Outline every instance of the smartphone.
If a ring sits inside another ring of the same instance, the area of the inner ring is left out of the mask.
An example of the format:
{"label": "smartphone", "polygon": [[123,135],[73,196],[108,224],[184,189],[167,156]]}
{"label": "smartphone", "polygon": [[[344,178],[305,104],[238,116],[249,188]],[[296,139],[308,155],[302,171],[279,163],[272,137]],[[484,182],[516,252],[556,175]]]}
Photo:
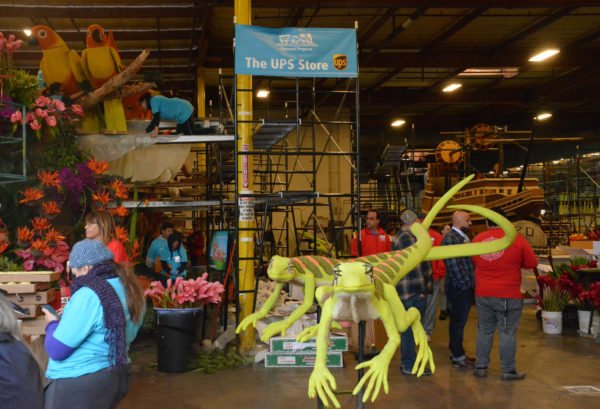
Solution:
{"label": "smartphone", "polygon": [[41,305],[41,308],[44,309],[45,309],[54,315],[58,317],[59,315],[55,309],[51,306],[47,304],[45,305]]}

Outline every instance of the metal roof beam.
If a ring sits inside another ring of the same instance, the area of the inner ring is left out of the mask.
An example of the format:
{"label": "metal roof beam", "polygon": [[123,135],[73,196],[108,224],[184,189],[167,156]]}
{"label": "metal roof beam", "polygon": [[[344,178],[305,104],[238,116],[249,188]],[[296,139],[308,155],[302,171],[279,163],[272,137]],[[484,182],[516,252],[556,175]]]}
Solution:
{"label": "metal roof beam", "polygon": [[429,51],[436,46],[441,43],[455,34],[475,19],[483,14],[488,8],[486,7],[481,7],[475,9],[469,14],[450,26],[443,32],[420,49],[422,54]]}

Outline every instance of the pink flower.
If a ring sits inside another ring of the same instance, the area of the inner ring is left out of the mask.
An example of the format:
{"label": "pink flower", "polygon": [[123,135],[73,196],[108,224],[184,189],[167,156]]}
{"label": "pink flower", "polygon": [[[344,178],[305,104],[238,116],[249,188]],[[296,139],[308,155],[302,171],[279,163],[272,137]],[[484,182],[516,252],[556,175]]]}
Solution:
{"label": "pink flower", "polygon": [[43,96],[39,96],[39,97],[35,99],[35,105],[39,107],[44,107],[50,104],[51,104],[51,99],[47,97]]}
{"label": "pink flower", "polygon": [[65,109],[65,105],[61,100],[57,99],[52,99],[51,103],[59,112],[63,112]]}
{"label": "pink flower", "polygon": [[12,123],[19,122],[23,123],[22,122],[22,115],[21,111],[16,111],[11,115],[10,119]]}
{"label": "pink flower", "polygon": [[71,104],[71,108],[73,112],[74,113],[78,115],[83,116],[84,114],[84,112],[81,106],[77,104],[73,104],[72,106]]}
{"label": "pink flower", "polygon": [[48,116],[48,112],[47,111],[40,108],[37,108],[35,111],[35,113],[38,117],[43,118],[47,117]]}
{"label": "pink flower", "polygon": [[26,122],[30,122],[36,119],[36,117],[34,113],[32,112],[27,112],[26,115]]}
{"label": "pink flower", "polygon": [[41,129],[41,124],[38,123],[37,119],[35,119],[29,123],[30,127],[35,130],[37,130]]}
{"label": "pink flower", "polygon": [[47,118],[46,116],[46,122],[49,126],[54,127],[56,126],[57,122],[56,117],[52,116],[48,116]]}

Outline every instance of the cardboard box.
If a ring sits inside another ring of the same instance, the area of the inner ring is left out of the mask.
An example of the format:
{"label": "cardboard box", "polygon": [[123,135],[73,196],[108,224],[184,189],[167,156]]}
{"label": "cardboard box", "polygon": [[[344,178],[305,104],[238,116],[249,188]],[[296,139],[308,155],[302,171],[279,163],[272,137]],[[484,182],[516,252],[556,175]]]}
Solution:
{"label": "cardboard box", "polygon": [[9,294],[34,293],[38,291],[46,290],[50,288],[50,283],[49,282],[45,283],[31,283],[25,284],[21,283],[15,284],[0,283],[0,289],[4,290]]}
{"label": "cardboard box", "polygon": [[60,273],[51,271],[35,271],[29,272],[23,271],[25,272],[0,272],[0,282],[2,283],[17,282],[15,283],[23,282],[27,282],[31,283],[38,282],[49,282],[56,281],[60,279]]}
{"label": "cardboard box", "polygon": [[21,317],[22,320],[23,318],[25,323],[28,318],[36,318],[36,317],[41,315],[40,306],[38,305],[30,304],[32,305],[24,304],[19,305],[24,309],[28,309],[29,313],[30,314],[26,317]]}
{"label": "cardboard box", "polygon": [[42,316],[33,319],[23,320],[22,326],[23,334],[26,335],[45,335],[46,322],[44,317]]}
{"label": "cardboard box", "polygon": [[[266,354],[265,361],[265,367],[313,367],[316,359],[316,353],[276,353],[270,352]],[[327,354],[327,367],[343,367],[343,358],[341,352],[331,352]]]}
{"label": "cardboard box", "polygon": [[[299,352],[303,353],[310,352],[316,352],[316,339],[312,338],[308,342],[304,343],[296,342],[296,337],[272,337],[270,340],[270,352]],[[330,342],[328,351],[332,352],[337,351],[348,351],[348,338],[344,335],[332,335],[330,338]]]}
{"label": "cardboard box", "polygon": [[571,241],[569,242],[569,246],[573,248],[589,249],[593,249],[593,241],[591,240],[580,240],[578,241]]}
{"label": "cardboard box", "polygon": [[27,304],[48,304],[54,301],[56,296],[56,291],[52,288],[46,291],[40,291],[36,293],[20,294],[12,294],[8,296],[9,300],[16,303],[20,305]]}

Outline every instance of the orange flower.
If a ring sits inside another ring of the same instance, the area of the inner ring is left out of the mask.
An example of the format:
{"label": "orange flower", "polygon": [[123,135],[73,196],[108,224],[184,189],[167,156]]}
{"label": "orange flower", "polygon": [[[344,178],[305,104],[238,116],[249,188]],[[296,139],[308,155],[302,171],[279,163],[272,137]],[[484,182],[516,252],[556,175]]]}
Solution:
{"label": "orange flower", "polygon": [[127,190],[124,186],[122,181],[118,179],[116,179],[111,182],[111,186],[115,193],[115,196],[123,200],[127,200],[128,198],[128,194]]}
{"label": "orange flower", "polygon": [[133,263],[141,254],[141,247],[139,242],[138,239],[135,239],[134,243],[131,249],[130,250],[130,255],[128,258],[129,262]]}
{"label": "orange flower", "polygon": [[41,171],[37,175],[42,184],[42,186],[49,186],[47,187],[53,186],[57,188],[61,188],[61,184],[59,178],[59,174],[57,171],[53,172]]}
{"label": "orange flower", "polygon": [[51,226],[47,219],[45,218],[35,217],[31,222],[34,229],[35,230],[39,231],[43,231],[49,229]]}
{"label": "orange flower", "polygon": [[42,203],[42,206],[46,215],[53,215],[58,214],[61,212],[60,208],[56,202],[54,201],[48,201],[50,202],[46,202]]}
{"label": "orange flower", "polygon": [[34,188],[28,187],[23,191],[19,191],[25,198],[19,201],[20,204],[25,203],[27,203],[41,199],[45,196],[44,195],[41,190]]}
{"label": "orange flower", "polygon": [[113,216],[117,216],[124,217],[128,215],[129,213],[128,209],[123,206],[121,206],[114,208],[110,208],[109,211]]}
{"label": "orange flower", "polygon": [[111,201],[110,193],[105,190],[103,190],[102,193],[92,195],[93,199],[100,202],[104,206],[109,202]]}
{"label": "orange flower", "polygon": [[107,170],[109,166],[107,162],[103,160],[99,161],[96,159],[92,159],[86,163],[86,166],[93,172],[97,175],[101,175]]}
{"label": "orange flower", "polygon": [[0,254],[4,252],[8,246],[10,244],[4,240],[1,240],[0,243]]}
{"label": "orange flower", "polygon": [[32,242],[31,243],[31,249],[33,250],[37,250],[41,252],[43,252],[49,249],[48,243],[46,240],[38,239]]}
{"label": "orange flower", "polygon": [[57,242],[65,239],[65,237],[58,231],[53,228],[50,228],[46,233],[45,240],[48,242]]}
{"label": "orange flower", "polygon": [[33,239],[34,236],[34,232],[29,229],[29,228],[25,226],[26,227],[18,227],[17,230],[17,237],[18,241],[24,242],[28,242]]}
{"label": "orange flower", "polygon": [[125,243],[129,241],[127,228],[126,230],[123,226],[116,226],[115,229],[116,239],[123,243]]}

